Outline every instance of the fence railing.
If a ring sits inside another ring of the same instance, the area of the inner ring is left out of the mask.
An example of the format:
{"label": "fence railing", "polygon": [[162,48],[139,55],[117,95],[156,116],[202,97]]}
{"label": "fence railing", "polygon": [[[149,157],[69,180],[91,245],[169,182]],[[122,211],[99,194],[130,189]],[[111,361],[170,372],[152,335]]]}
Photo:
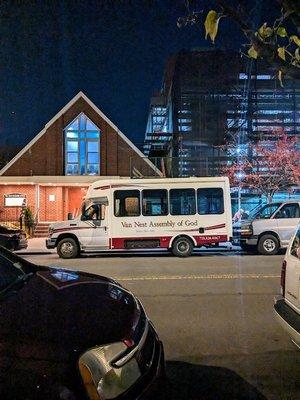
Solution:
{"label": "fence railing", "polygon": [[[222,168],[226,165],[229,160],[229,157],[219,156],[221,157],[199,157],[195,158],[173,157],[148,157],[140,158],[132,157],[130,160],[130,169],[132,178],[151,177],[159,176],[155,169],[159,170],[162,176],[167,177],[201,176],[216,176],[221,174]],[[147,159],[152,163],[155,168],[153,168],[144,161]]]}

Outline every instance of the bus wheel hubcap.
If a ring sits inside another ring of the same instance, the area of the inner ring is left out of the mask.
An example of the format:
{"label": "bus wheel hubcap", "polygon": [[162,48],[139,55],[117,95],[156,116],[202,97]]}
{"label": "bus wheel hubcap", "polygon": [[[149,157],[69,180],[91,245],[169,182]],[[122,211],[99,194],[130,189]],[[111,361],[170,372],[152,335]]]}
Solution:
{"label": "bus wheel hubcap", "polygon": [[62,244],[61,251],[65,254],[71,254],[73,251],[73,245],[71,243],[67,242],[66,242]]}
{"label": "bus wheel hubcap", "polygon": [[189,247],[187,242],[183,241],[181,242],[179,242],[178,245],[178,250],[181,252],[186,252],[188,250],[188,246]]}

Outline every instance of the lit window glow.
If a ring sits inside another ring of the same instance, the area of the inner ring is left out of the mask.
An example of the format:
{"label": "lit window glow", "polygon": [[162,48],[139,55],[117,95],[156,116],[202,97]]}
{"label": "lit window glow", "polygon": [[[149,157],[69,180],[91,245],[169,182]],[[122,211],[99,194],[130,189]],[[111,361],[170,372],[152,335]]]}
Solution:
{"label": "lit window glow", "polygon": [[64,129],[65,141],[65,175],[99,175],[100,171],[100,131],[96,125],[83,114],[81,114]]}

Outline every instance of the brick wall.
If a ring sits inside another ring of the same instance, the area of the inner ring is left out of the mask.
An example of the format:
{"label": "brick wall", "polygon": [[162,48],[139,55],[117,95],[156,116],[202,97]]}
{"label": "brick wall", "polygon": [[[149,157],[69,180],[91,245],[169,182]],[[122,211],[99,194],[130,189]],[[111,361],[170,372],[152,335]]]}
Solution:
{"label": "brick wall", "polygon": [[40,200],[39,217],[40,221],[60,221],[65,219],[64,212],[64,207],[63,188],[58,186],[59,187],[53,186],[40,186]]}
{"label": "brick wall", "polygon": [[148,174],[155,174],[144,161],[117,133],[83,98],[79,98],[67,111],[50,126],[42,137],[32,145],[30,149],[17,160],[4,174],[7,176],[39,176],[43,175],[58,176],[64,175],[64,148],[63,129],[83,111],[91,121],[99,127],[101,133],[100,142],[100,174],[103,176],[130,176],[130,159],[135,159],[140,166],[146,170]]}
{"label": "brick wall", "polygon": [[[67,219],[68,213],[70,212],[74,213],[76,209],[80,212],[82,202],[87,190],[87,187],[76,187],[46,186],[40,186],[39,191],[39,222],[60,221]],[[4,195],[7,194],[16,193],[25,194],[27,201],[27,205],[31,210],[35,217],[37,209],[35,205],[36,197],[36,185],[0,185],[0,221],[5,222],[9,221],[17,223],[21,212],[21,207],[8,207],[4,205]]]}
{"label": "brick wall", "polygon": [[21,207],[4,207],[4,195],[14,193],[25,194],[27,202],[27,206],[30,208],[34,216],[36,211],[35,207],[35,203],[36,189],[35,185],[0,185],[0,221],[18,221],[21,211]]}

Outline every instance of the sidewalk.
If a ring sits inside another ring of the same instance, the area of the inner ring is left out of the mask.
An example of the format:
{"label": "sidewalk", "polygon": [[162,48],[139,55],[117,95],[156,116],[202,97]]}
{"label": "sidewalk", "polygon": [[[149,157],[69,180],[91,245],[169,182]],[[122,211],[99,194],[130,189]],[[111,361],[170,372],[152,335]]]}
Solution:
{"label": "sidewalk", "polygon": [[16,251],[16,254],[22,255],[37,254],[49,254],[56,253],[56,249],[47,249],[45,243],[46,238],[30,238],[32,239],[28,239],[28,245],[27,249],[23,249],[18,251]]}

